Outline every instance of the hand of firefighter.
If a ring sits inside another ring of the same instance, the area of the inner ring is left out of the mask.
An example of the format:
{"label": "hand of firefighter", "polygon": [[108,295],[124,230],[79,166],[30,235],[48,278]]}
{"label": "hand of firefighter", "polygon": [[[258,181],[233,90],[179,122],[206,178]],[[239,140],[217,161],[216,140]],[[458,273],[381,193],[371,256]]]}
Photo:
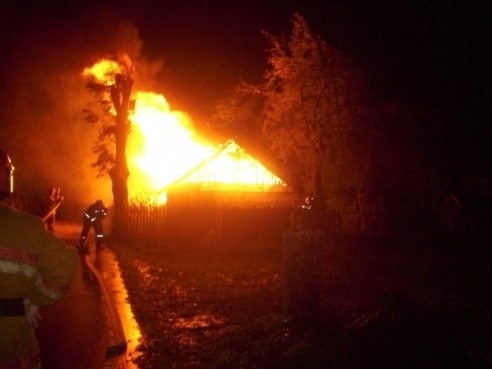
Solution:
{"label": "hand of firefighter", "polygon": [[38,320],[42,319],[40,314],[39,311],[39,307],[31,302],[28,298],[24,298],[23,303],[24,301],[25,315],[26,317],[29,321],[33,327],[37,328],[38,326]]}

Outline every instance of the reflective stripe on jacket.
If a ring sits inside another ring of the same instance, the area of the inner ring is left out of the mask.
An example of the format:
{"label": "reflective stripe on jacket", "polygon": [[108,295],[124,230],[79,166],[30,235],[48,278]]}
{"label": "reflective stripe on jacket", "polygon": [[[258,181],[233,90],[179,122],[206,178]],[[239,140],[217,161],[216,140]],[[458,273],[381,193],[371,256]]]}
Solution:
{"label": "reflective stripe on jacket", "polygon": [[106,218],[107,214],[107,210],[104,206],[102,207],[101,207],[94,203],[89,206],[84,213],[84,220],[89,221],[92,223],[96,221],[97,220],[102,220]]}
{"label": "reflective stripe on jacket", "polygon": [[[34,304],[40,306],[51,304],[59,300],[69,288],[79,263],[78,255],[76,249],[67,245],[45,229],[45,225],[41,219],[32,215],[17,211],[0,202],[0,299],[27,298]],[[24,316],[18,317],[0,317],[0,369],[7,368],[35,368],[37,359],[39,355],[34,331],[29,322]]]}

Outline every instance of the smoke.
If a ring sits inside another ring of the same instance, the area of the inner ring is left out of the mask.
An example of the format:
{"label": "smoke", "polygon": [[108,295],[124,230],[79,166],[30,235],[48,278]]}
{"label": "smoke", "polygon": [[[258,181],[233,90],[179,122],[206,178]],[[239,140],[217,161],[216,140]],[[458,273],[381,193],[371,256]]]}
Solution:
{"label": "smoke", "polygon": [[[91,151],[94,133],[81,112],[93,99],[85,88],[82,70],[112,53],[126,53],[139,67],[141,84],[159,69],[159,63],[146,63],[140,56],[142,45],[136,27],[110,9],[88,10],[57,14],[32,8],[30,11],[12,11],[1,21],[6,25],[0,44],[4,57],[0,65],[0,79],[3,91],[0,101],[0,143],[8,152],[16,168],[16,185],[19,192],[44,196],[49,186],[60,187],[65,198],[65,207],[81,213],[86,206],[97,198],[101,198],[107,203],[112,203],[111,185],[109,179],[96,179],[96,170],[90,166],[95,160],[95,155]],[[80,214],[70,214],[78,219]]]}

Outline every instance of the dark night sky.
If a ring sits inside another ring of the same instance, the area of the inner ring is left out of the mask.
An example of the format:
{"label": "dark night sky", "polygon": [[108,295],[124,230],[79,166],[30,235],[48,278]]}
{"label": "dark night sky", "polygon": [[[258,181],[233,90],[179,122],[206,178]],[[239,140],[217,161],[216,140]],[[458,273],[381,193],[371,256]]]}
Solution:
{"label": "dark night sky", "polygon": [[463,119],[470,115],[479,118],[486,102],[483,94],[490,61],[486,55],[490,45],[487,32],[490,28],[485,7],[465,5],[459,2],[421,2],[407,1],[373,2],[359,0],[311,2],[301,0],[277,2],[283,5],[264,5],[265,1],[207,1],[208,7],[190,5],[201,1],[164,1],[135,10],[129,5],[122,11],[133,18],[144,42],[144,52],[151,57],[164,58],[167,69],[164,75],[173,76],[169,82],[184,101],[188,100],[186,91],[192,91],[190,99],[198,110],[202,101],[207,102],[239,79],[257,80],[266,67],[266,42],[260,31],[265,30],[276,35],[288,33],[292,15],[296,10],[305,16],[308,24],[331,45],[348,53],[380,82],[380,91],[389,95],[416,98],[443,105],[450,109],[450,114],[463,114]]}
{"label": "dark night sky", "polygon": [[[449,149],[456,156],[462,155],[464,163],[478,157],[487,158],[479,168],[491,174],[491,166],[489,150],[490,96],[490,14],[484,2],[446,1],[391,1],[341,0],[329,1],[289,0],[274,2],[256,0],[204,1],[192,0],[184,1],[123,0],[92,2],[105,5],[107,19],[114,14],[134,25],[142,42],[141,54],[147,61],[160,61],[162,65],[158,72],[152,75],[152,90],[164,94],[174,108],[188,112],[198,121],[204,116],[216,100],[226,93],[237,81],[259,82],[266,67],[267,43],[260,31],[264,30],[275,35],[288,34],[293,13],[297,11],[305,17],[309,26],[333,47],[343,50],[365,69],[374,82],[374,91],[384,96],[420,103],[437,110],[450,138]],[[71,54],[80,55],[80,63],[86,63],[103,50],[101,40],[93,34],[99,32],[107,47],[111,47],[111,30],[101,24],[101,18],[83,18],[89,9],[86,1],[57,0],[34,2],[10,1],[0,0],[2,29],[0,48],[6,53],[0,63],[3,76],[11,87],[12,64],[9,59],[18,60],[22,48],[34,33],[44,33],[54,38],[66,55],[66,63],[73,62]],[[70,48],[72,37],[74,47],[75,51]]]}

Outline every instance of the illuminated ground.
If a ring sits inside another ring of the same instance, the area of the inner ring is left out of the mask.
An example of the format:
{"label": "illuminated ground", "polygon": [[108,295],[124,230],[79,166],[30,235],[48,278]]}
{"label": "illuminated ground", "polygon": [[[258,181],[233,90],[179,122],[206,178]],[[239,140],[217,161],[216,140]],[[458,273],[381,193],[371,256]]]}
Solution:
{"label": "illuminated ground", "polygon": [[[100,253],[96,265],[100,268],[119,310],[127,335],[130,350],[117,362],[105,360],[105,351],[111,342],[111,324],[101,290],[87,281],[80,269],[68,294],[61,302],[42,310],[43,318],[38,329],[44,368],[99,369],[209,368],[213,369],[258,368],[264,369],[315,368],[491,368],[492,323],[491,264],[490,254],[475,244],[461,245],[420,243],[380,242],[349,238],[327,242],[324,263],[322,306],[322,321],[309,334],[286,327],[281,314],[282,276],[281,250],[278,244],[224,242],[222,246],[200,245],[173,247],[169,245],[110,244],[110,249]],[[79,224],[59,224],[56,233],[70,244],[76,243]],[[131,304],[131,311],[126,303],[127,296]]]}
{"label": "illuminated ground", "polygon": [[[96,283],[89,280],[81,267],[77,271],[73,282],[68,292],[62,300],[52,305],[41,309],[42,318],[36,331],[40,342],[41,357],[43,369],[56,369],[61,368],[84,369],[101,368],[104,362],[104,353],[109,338],[110,330],[106,306]],[[71,246],[75,245],[80,231],[78,224],[57,224],[56,229],[56,234]]]}
{"label": "illuminated ground", "polygon": [[[81,265],[77,271],[70,289],[62,300],[50,306],[41,308],[42,319],[36,331],[39,339],[42,363],[43,369],[133,369],[137,367],[130,361],[136,356],[135,347],[139,337],[139,331],[127,301],[127,294],[120,275],[120,270],[110,250],[106,249],[96,255],[93,249],[91,255],[91,262],[103,285],[101,285],[88,268]],[[56,235],[72,246],[77,243],[80,230],[80,224],[68,222],[59,222],[56,226]],[[122,348],[126,343],[127,351],[122,355]]]}
{"label": "illuminated ground", "polygon": [[492,324],[490,282],[491,278],[490,257],[481,251],[431,244],[405,245],[401,242],[371,242],[367,240],[348,239],[329,242],[326,248],[323,279],[322,320],[314,334],[297,333],[287,328],[281,316],[282,266],[280,245],[256,243],[243,244],[227,243],[217,248],[206,245],[183,246],[179,248],[163,245],[111,244],[121,268],[134,314],[142,332],[142,341],[138,349],[141,355],[136,361],[140,369],[169,368],[305,368],[489,368],[491,363]]}

